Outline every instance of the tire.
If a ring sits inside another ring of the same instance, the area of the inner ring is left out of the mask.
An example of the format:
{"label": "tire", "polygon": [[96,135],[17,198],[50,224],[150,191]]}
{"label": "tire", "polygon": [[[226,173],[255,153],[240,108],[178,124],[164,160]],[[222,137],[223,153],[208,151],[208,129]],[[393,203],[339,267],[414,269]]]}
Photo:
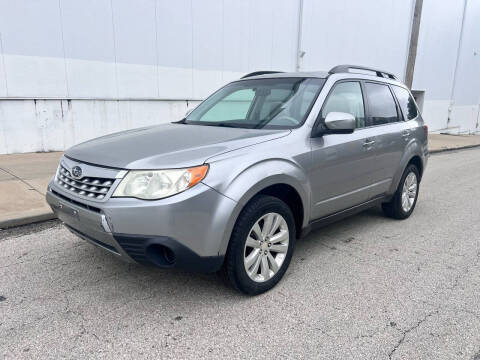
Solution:
{"label": "tire", "polygon": [[[419,172],[416,166],[410,163],[405,170],[401,178],[397,189],[392,199],[387,203],[383,203],[382,206],[383,211],[386,216],[397,219],[405,219],[409,217],[412,213],[415,208],[418,196],[419,191],[420,177]],[[411,180],[412,173],[415,177],[415,184],[416,184],[414,197],[412,192],[408,192],[407,196],[409,199],[409,205],[406,209],[403,205],[405,200],[402,196],[404,193],[404,186],[407,186],[406,181],[408,176]]]}
{"label": "tire", "polygon": [[[237,290],[249,295],[255,295],[263,293],[271,289],[281,280],[289,265],[295,247],[295,221],[291,210],[287,204],[275,197],[263,195],[259,195],[252,199],[241,212],[233,229],[222,272],[224,279]],[[272,229],[278,224],[278,229]],[[250,261],[254,262],[249,267]],[[257,235],[261,229],[261,235]],[[250,271],[246,272],[248,267]]]}

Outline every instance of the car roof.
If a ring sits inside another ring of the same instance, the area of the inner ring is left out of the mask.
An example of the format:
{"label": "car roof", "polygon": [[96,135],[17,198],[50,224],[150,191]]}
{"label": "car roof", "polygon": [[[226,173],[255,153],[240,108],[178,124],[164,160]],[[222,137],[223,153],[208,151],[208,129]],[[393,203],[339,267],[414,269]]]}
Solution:
{"label": "car roof", "polygon": [[251,80],[260,79],[291,78],[315,78],[326,79],[332,76],[334,76],[339,79],[344,79],[351,78],[367,80],[387,83],[407,88],[400,80],[382,77],[371,74],[366,73],[350,72],[340,72],[334,73],[323,71],[297,72],[266,72],[260,75],[255,75],[249,76],[249,74],[239,79],[232,82]]}

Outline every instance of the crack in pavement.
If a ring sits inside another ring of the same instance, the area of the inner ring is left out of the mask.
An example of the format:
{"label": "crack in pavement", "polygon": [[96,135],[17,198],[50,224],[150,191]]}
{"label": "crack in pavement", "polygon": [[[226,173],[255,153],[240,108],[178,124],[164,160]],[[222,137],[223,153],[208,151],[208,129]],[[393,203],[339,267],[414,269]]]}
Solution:
{"label": "crack in pavement", "polygon": [[[446,311],[461,312],[471,315],[480,321],[480,313],[477,313],[471,310],[456,306],[448,305],[442,305],[444,304],[440,305],[439,310],[443,311],[446,310]],[[411,301],[419,303],[421,303],[434,307],[438,306],[437,305],[427,301],[423,300],[421,300],[411,299]]]}
{"label": "crack in pavement", "polygon": [[[424,317],[411,327],[403,331],[401,337],[397,343],[389,353],[387,358],[391,359],[394,354],[397,350],[403,343],[407,335],[412,331],[416,329],[429,318],[435,315],[438,315],[441,310],[445,307],[439,304],[435,310],[430,312]],[[477,257],[473,263],[466,267],[464,271],[459,273],[454,279],[452,285],[446,288],[447,291],[452,291],[456,289],[459,285],[461,279],[467,275],[472,267],[476,267],[480,260],[480,251],[477,251],[476,255]],[[475,312],[466,311],[477,318],[479,317]],[[447,301],[453,295],[449,295],[446,300]],[[477,359],[480,360],[480,357]]]}
{"label": "crack in pavement", "polygon": [[429,313],[415,324],[411,327],[403,331],[402,330],[402,335],[400,339],[399,339],[397,343],[389,353],[388,356],[389,359],[392,359],[392,356],[403,343],[407,335],[412,331],[416,329],[429,318],[434,315],[438,314],[439,310],[438,309]]}

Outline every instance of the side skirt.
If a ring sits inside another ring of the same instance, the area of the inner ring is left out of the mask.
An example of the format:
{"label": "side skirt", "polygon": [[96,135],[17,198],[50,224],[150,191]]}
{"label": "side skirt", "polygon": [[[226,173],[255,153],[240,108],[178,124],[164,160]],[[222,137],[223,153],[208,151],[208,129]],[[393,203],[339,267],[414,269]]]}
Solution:
{"label": "side skirt", "polygon": [[309,234],[311,231],[330,224],[363,211],[389,200],[389,197],[382,195],[361,204],[352,207],[332,214],[326,216],[318,219],[316,219],[310,222],[309,225],[302,229],[301,238]]}

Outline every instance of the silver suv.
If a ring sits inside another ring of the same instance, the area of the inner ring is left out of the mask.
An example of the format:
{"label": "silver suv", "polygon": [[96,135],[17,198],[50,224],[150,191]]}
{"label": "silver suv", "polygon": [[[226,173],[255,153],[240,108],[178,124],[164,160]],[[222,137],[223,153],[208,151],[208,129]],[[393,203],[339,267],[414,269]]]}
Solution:
{"label": "silver suv", "polygon": [[269,290],[282,278],[291,260],[296,240],[316,227],[379,204],[388,216],[398,219],[409,218],[415,206],[421,178],[427,162],[427,128],[408,89],[391,74],[384,71],[342,64],[327,72],[297,73],[263,72],[252,73],[223,87],[200,104],[182,120],[173,123],[125,131],[82,143],[66,151],[48,188],[47,200],[58,217],[74,234],[126,260],[163,267],[176,267],[205,272],[220,271],[236,289],[248,294],[258,294]]}

